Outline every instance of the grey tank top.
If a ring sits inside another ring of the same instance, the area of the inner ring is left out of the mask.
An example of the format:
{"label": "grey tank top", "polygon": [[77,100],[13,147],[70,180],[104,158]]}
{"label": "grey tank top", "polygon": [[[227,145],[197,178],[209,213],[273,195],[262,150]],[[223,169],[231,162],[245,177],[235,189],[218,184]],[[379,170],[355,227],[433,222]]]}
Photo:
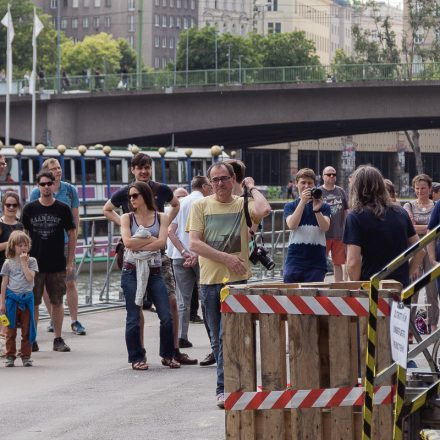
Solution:
{"label": "grey tank top", "polygon": [[[155,215],[153,224],[150,226],[146,227],[150,232],[152,236],[157,237],[159,237],[160,227],[159,217],[157,211],[155,211]],[[134,213],[130,213],[131,219],[131,233],[133,236],[136,232],[139,226],[136,220]]]}

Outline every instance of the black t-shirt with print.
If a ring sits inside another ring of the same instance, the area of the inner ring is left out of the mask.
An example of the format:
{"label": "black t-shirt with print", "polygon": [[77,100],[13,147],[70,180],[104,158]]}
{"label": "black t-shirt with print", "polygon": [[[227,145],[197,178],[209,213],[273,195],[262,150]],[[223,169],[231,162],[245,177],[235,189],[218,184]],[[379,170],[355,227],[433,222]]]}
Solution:
{"label": "black t-shirt with print", "polygon": [[[173,193],[171,189],[167,185],[154,182],[150,180],[148,183],[153,192],[154,198],[158,212],[164,212],[165,203],[169,203],[173,198]],[[112,196],[110,200],[113,205],[118,208],[122,209],[123,213],[127,213],[130,212],[128,201],[129,184],[116,191]]]}
{"label": "black t-shirt with print", "polygon": [[45,206],[40,203],[38,199],[25,205],[23,209],[21,220],[26,231],[28,231],[32,241],[32,245],[30,255],[37,259],[40,272],[60,272],[66,270],[66,258],[64,254],[64,231],[68,231],[75,228],[74,222],[71,210],[66,204],[56,200],[51,206]]}

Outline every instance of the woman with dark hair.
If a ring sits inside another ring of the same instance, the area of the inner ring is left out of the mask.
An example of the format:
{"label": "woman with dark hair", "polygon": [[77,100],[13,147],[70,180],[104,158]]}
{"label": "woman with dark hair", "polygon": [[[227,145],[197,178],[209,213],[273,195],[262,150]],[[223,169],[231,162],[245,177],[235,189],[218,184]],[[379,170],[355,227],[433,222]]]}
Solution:
{"label": "woman with dark hair", "polygon": [[[432,182],[431,177],[425,174],[421,174],[414,177],[412,181],[412,185],[416,195],[416,199],[409,202],[405,203],[403,207],[407,212],[414,226],[416,232],[421,239],[427,232],[431,214],[434,208],[434,203],[430,198]],[[431,282],[425,287],[427,302],[429,304],[428,315],[428,324],[434,332],[437,328],[439,317],[439,309],[437,288],[435,282]],[[428,255],[425,255],[421,268],[423,273],[427,272],[432,268]],[[416,313],[415,306],[412,311],[412,317],[414,320]],[[418,294],[414,295],[415,301],[417,301]]]}
{"label": "woman with dark hair", "polygon": [[[23,230],[23,225],[18,220],[18,212],[21,206],[18,194],[12,191],[8,191],[4,193],[1,203],[3,215],[0,218],[0,270],[6,258],[5,253],[6,248],[9,237],[14,230]],[[6,327],[0,326],[0,356],[4,355],[3,350],[4,340],[6,333]]]}
{"label": "woman with dark hair", "polygon": [[[343,240],[347,247],[347,271],[351,280],[367,280],[381,269],[411,245],[417,242],[418,238],[411,221],[408,215],[402,207],[393,203],[385,186],[384,180],[379,170],[371,166],[364,165],[357,168],[353,174],[349,189],[349,196],[351,212],[347,215]],[[387,277],[401,282],[404,287],[410,283],[410,269],[407,262]],[[416,270],[418,263],[424,255],[419,253],[411,262],[411,273]]]}
{"label": "woman with dark hair", "polygon": [[[174,349],[172,321],[168,296],[166,288],[160,272],[161,261],[160,250],[164,248],[166,243],[168,227],[168,217],[164,214],[158,213],[155,206],[152,190],[148,184],[139,181],[132,184],[129,188],[129,202],[130,212],[121,216],[121,234],[126,249],[121,278],[121,286],[125,295],[127,312],[125,337],[128,353],[128,359],[134,370],[146,370],[150,367],[146,362],[145,350],[143,346],[140,323],[140,315],[142,307],[142,302],[138,303],[137,290],[139,294],[139,286],[147,285],[160,320],[160,355],[162,359],[162,364],[171,368],[179,368],[181,364],[173,359]],[[145,257],[142,262],[136,261],[139,253],[144,253]],[[144,276],[144,268],[148,275]],[[159,258],[154,257],[159,253]],[[148,264],[148,269],[144,266]]]}

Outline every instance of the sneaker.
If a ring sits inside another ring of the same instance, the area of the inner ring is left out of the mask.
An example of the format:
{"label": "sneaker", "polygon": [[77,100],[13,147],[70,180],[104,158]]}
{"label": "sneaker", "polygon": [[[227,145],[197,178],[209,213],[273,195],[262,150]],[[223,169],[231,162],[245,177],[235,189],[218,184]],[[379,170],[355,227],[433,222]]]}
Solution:
{"label": "sneaker", "polygon": [[77,335],[86,335],[86,331],[85,329],[79,321],[76,321],[71,324],[71,326],[72,332],[76,334]]}
{"label": "sneaker", "polygon": [[216,363],[215,357],[213,351],[206,356],[204,360],[200,361],[200,366],[208,366],[212,365]]}
{"label": "sneaker", "polygon": [[39,347],[37,341],[34,341],[32,345],[32,352],[37,352],[39,351]]}
{"label": "sneaker", "polygon": [[24,367],[31,367],[33,366],[33,362],[31,358],[27,357],[22,357],[22,363]]}
{"label": "sneaker", "polygon": [[217,406],[222,409],[224,409],[224,405],[225,401],[224,393],[218,393],[216,397]]}
{"label": "sneaker", "polygon": [[198,360],[189,358],[189,357],[186,353],[182,353],[179,351],[180,352],[176,353],[175,352],[174,359],[182,365],[196,365],[198,362]]}
{"label": "sneaker", "polygon": [[70,347],[67,345],[65,343],[63,339],[64,338],[59,337],[57,338],[55,338],[53,344],[53,351],[64,352],[70,352]]}
{"label": "sneaker", "polygon": [[53,333],[54,331],[53,323],[51,319],[47,328],[47,332],[49,332]]}
{"label": "sneaker", "polygon": [[190,323],[197,324],[203,324],[204,322],[202,318],[200,316],[196,315],[194,318],[190,319]]}
{"label": "sneaker", "polygon": [[193,347],[193,345],[189,340],[185,339],[179,338],[179,348],[189,348]]}
{"label": "sneaker", "polygon": [[5,367],[14,367],[15,358],[13,357],[7,357],[5,363]]}

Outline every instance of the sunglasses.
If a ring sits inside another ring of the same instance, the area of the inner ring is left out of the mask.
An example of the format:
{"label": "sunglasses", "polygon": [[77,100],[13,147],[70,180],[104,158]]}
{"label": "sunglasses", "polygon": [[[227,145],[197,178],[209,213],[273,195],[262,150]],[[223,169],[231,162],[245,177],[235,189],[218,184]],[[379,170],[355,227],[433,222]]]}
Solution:
{"label": "sunglasses", "polygon": [[38,183],[38,185],[43,187],[47,186],[49,187],[53,185],[53,182],[51,181],[47,182],[42,182]]}
{"label": "sunglasses", "polygon": [[336,173],[329,173],[325,174],[326,176],[335,177],[336,177]]}
{"label": "sunglasses", "polygon": [[18,204],[5,204],[6,207],[10,209],[17,208],[18,206]]}
{"label": "sunglasses", "polygon": [[129,199],[131,199],[136,200],[139,196],[141,194],[137,193],[132,193],[134,194],[129,194]]}

